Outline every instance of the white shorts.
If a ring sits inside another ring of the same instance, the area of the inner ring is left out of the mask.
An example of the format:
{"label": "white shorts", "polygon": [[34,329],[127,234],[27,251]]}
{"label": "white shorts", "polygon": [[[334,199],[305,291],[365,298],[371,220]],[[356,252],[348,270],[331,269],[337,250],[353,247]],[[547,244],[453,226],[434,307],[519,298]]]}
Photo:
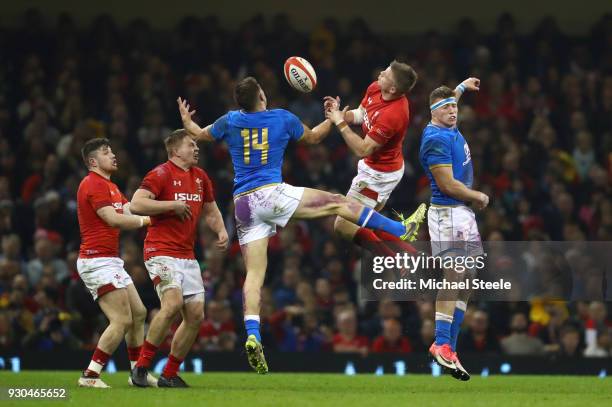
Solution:
{"label": "white shorts", "polygon": [[285,227],[297,208],[302,198],[304,191],[304,187],[296,187],[285,183],[281,183],[252,191],[234,198],[236,226],[240,245],[274,235],[276,231],[276,226]]}
{"label": "white shorts", "polygon": [[124,268],[124,261],[117,257],[101,257],[97,258],[77,258],[77,270],[83,282],[95,300],[107,293],[116,289],[125,288],[134,282]]}
{"label": "white shorts", "polygon": [[[204,287],[200,268],[198,262],[193,259],[183,259],[166,256],[156,256],[148,259],[145,263],[146,268],[153,283],[160,300],[164,291],[170,288],[177,288],[181,289],[183,297],[190,297],[188,299],[201,298],[203,302]],[[190,302],[185,299],[185,303]]]}
{"label": "white shorts", "polygon": [[358,162],[358,172],[352,181],[350,188],[347,195],[357,200],[364,205],[368,207],[373,208],[380,204],[385,204],[393,191],[402,179],[404,172],[404,166],[399,170],[391,172],[383,172],[375,170],[368,166],[363,159]]}
{"label": "white shorts", "polygon": [[432,256],[445,254],[452,255],[463,255],[476,256],[483,253],[481,238],[477,225],[474,213],[471,209],[466,206],[439,206],[432,204],[428,211],[428,223],[429,231],[432,247]]}

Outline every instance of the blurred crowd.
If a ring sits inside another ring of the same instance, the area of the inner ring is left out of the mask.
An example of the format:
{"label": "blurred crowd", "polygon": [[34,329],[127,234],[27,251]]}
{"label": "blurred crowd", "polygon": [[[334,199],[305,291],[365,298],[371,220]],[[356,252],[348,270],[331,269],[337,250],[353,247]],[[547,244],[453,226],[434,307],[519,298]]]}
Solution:
{"label": "blurred crowd", "polygon": [[[248,74],[258,78],[267,95],[270,107],[286,107],[311,126],[323,120],[321,97],[338,94],[344,103],[356,108],[368,84],[396,57],[413,65],[420,78],[410,97],[411,121],[405,144],[406,174],[386,207],[407,211],[429,198],[429,185],[417,160],[421,132],[429,119],[427,95],[442,83],[453,87],[468,76],[480,77],[483,86],[478,94],[465,94],[460,103],[460,128],[470,144],[475,170],[475,186],[491,196],[491,207],[477,215],[483,240],[612,240],[612,15],[602,16],[580,37],[566,36],[552,18],[544,18],[530,33],[519,33],[512,15],[500,15],[495,31],[483,33],[474,20],[462,19],[450,33],[427,32],[417,36],[382,36],[372,32],[361,18],[344,25],[330,17],[307,33],[295,31],[288,16],[255,16],[231,32],[215,17],[186,17],[171,31],[154,30],[143,18],[120,27],[109,15],[101,15],[86,27],[79,27],[69,13],[52,20],[33,9],[25,13],[19,29],[0,28],[0,319],[0,349],[93,349],[106,322],[75,272],[79,241],[75,193],[86,170],[79,155],[82,144],[93,136],[109,137],[120,167],[113,179],[130,199],[145,172],[167,159],[162,139],[180,124],[175,98],[183,95],[197,110],[196,121],[205,126],[233,107],[232,92],[236,80]],[[432,302],[362,302],[358,295],[359,249],[333,236],[333,218],[290,224],[270,241],[268,276],[262,298],[263,341],[267,348],[288,351],[391,352],[424,352],[433,340],[434,314]],[[611,356],[609,304],[597,301],[571,302],[536,299],[529,302],[487,302],[470,304],[459,340],[460,352],[504,352],[510,354],[548,354],[562,357]],[[233,172],[225,145],[202,145],[200,165],[209,172],[233,243],[226,253],[215,252],[208,244],[214,237],[202,226],[196,248],[207,290],[206,316],[194,349],[203,351],[236,350],[243,340],[241,287],[245,269],[236,240],[231,196]],[[335,130],[322,145],[290,147],[284,163],[285,182],[344,193],[356,171],[356,160]],[[152,318],[160,305],[142,262],[143,231],[122,233],[121,255]],[[312,94],[299,94],[287,85],[282,75],[282,62],[291,55],[305,56],[317,70],[318,87]],[[420,238],[427,240],[426,226]]]}

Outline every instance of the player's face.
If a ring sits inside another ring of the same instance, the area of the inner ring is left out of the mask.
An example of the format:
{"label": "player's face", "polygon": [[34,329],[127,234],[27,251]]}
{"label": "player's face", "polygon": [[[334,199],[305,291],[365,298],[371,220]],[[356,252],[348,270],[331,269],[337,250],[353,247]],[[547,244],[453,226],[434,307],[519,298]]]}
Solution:
{"label": "player's face", "polygon": [[393,92],[394,90],[395,84],[392,71],[390,66],[389,66],[379,74],[377,81],[382,91],[387,92]]}
{"label": "player's face", "polygon": [[103,171],[108,173],[116,171],[118,169],[116,157],[112,150],[110,146],[103,146],[97,150],[93,157],[96,167]]}
{"label": "player's face", "polygon": [[176,152],[176,156],[180,158],[187,164],[191,166],[198,164],[199,154],[199,149],[196,142],[190,137],[184,137],[182,142],[180,146]]}
{"label": "player's face", "polygon": [[[447,127],[452,127],[456,126],[457,122],[458,110],[456,103],[449,103],[437,109],[432,112],[432,117],[436,119],[436,121],[442,124]],[[436,103],[437,101],[432,102]]]}

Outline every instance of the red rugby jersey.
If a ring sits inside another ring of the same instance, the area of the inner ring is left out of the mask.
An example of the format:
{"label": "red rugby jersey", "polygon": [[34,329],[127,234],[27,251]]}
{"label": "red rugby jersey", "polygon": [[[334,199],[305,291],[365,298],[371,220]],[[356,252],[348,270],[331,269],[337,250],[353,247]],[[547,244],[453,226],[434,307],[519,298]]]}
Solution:
{"label": "red rugby jersey", "polygon": [[366,112],[362,125],[363,133],[383,146],[363,160],[369,167],[382,172],[392,172],[401,169],[403,165],[402,143],[409,124],[409,106],[407,98],[403,94],[400,98],[389,101],[383,100],[379,84],[375,81],[369,86],[361,103]]}
{"label": "red rugby jersey", "polygon": [[117,213],[123,214],[123,205],[128,202],[114,183],[102,176],[94,172],[90,172],[80,183],[77,194],[77,212],[81,238],[79,258],[112,257],[119,257],[119,228],[112,228],[98,216],[97,210],[106,206],[112,206]]}
{"label": "red rugby jersey", "polygon": [[195,166],[187,170],[182,169],[171,161],[167,161],[150,171],[142,182],[140,188],[148,190],[155,195],[155,199],[161,201],[174,201],[179,200],[186,201],[191,209],[192,217],[183,221],[171,211],[152,217],[152,223],[148,228],[144,244],[144,260],[157,256],[167,256],[185,259],[194,259],[194,245],[197,232],[197,226],[204,202],[214,202],[212,183],[204,170]]}

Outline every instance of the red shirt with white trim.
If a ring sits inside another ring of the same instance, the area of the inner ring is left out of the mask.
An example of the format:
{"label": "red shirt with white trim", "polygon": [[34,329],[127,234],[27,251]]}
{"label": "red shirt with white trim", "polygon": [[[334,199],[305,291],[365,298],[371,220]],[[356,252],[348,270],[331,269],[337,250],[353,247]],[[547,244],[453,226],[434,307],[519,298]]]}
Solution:
{"label": "red shirt with white trim", "polygon": [[403,95],[399,98],[388,101],[383,100],[379,84],[375,81],[369,86],[361,103],[366,112],[362,125],[363,134],[368,136],[382,146],[376,151],[365,158],[364,162],[372,169],[383,172],[392,172],[401,169],[403,165],[402,145],[409,123],[409,108],[408,99]]}
{"label": "red shirt with white trim", "polygon": [[154,256],[166,256],[184,259],[195,259],[194,248],[198,222],[204,203],[214,201],[214,197],[212,184],[207,174],[203,169],[194,166],[187,170],[182,169],[171,161],[167,161],[150,171],[142,181],[140,188],[148,190],[155,195],[155,199],[161,201],[174,201],[179,200],[186,201],[190,207],[192,217],[182,220],[171,211],[151,217],[153,222],[148,228],[144,244],[144,257],[145,261]]}
{"label": "red shirt with white trim", "polygon": [[80,183],[77,194],[77,211],[81,240],[79,258],[119,257],[119,228],[112,228],[98,216],[97,211],[106,206],[111,206],[118,213],[123,214],[123,205],[128,202],[115,184],[108,179],[94,172],[90,172]]}

